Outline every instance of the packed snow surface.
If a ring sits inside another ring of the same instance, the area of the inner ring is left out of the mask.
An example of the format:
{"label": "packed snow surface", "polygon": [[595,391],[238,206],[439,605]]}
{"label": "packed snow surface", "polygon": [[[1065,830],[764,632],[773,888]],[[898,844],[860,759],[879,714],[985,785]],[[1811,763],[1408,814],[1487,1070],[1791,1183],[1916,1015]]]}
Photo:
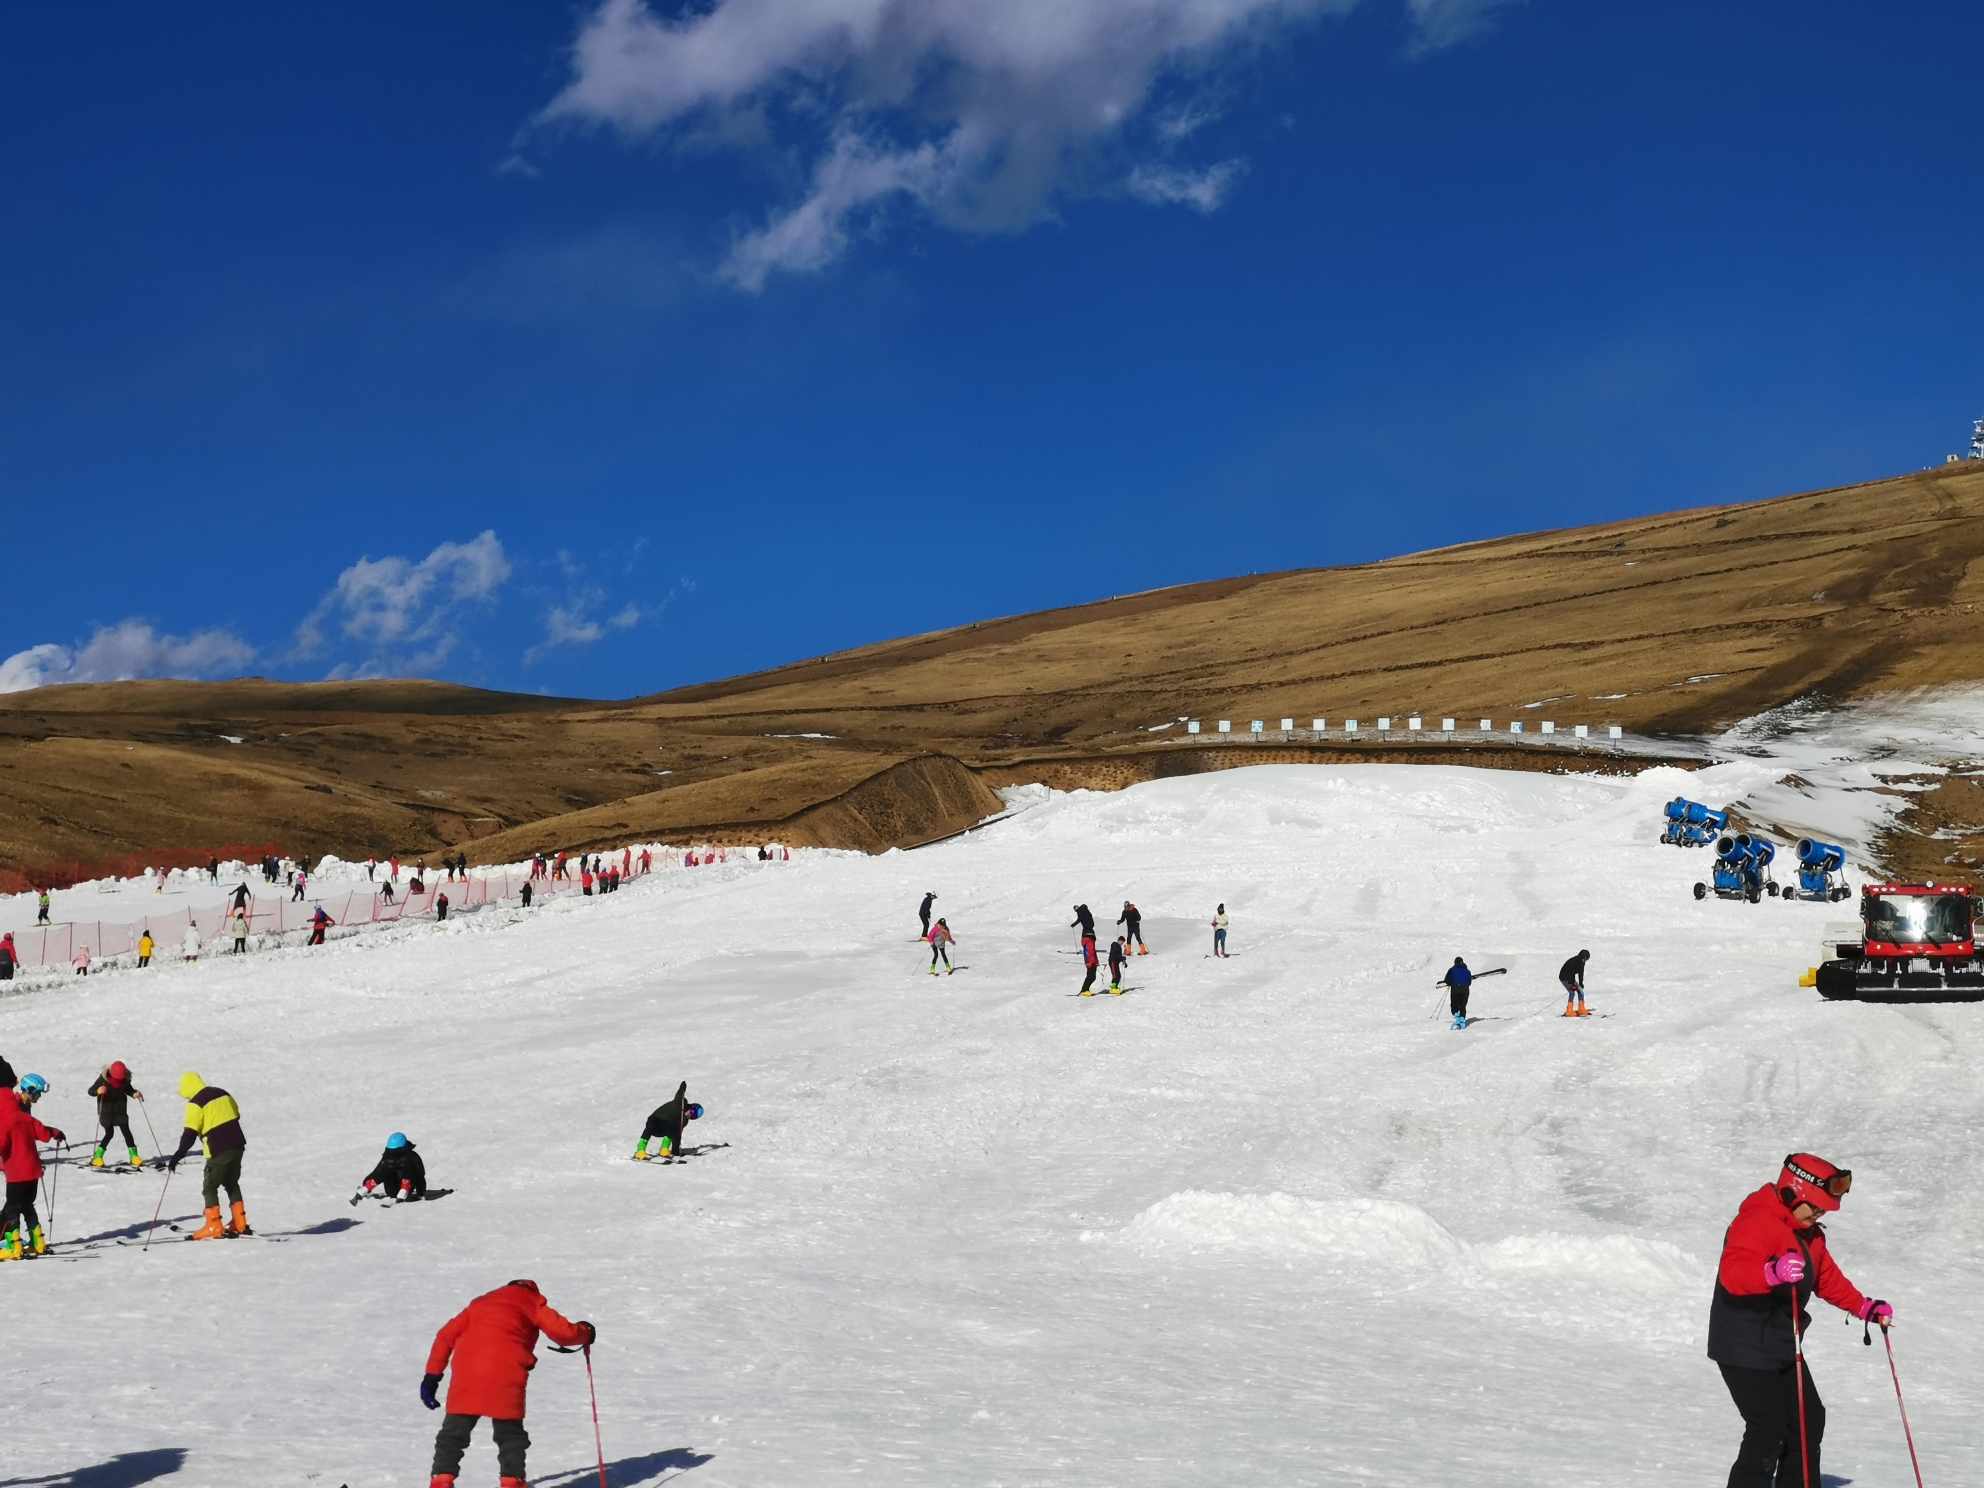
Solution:
{"label": "packed snow surface", "polygon": [[[1795,986],[1837,905],[1694,901],[1706,856],[1657,845],[1661,804],[1678,793],[1719,803],[1774,777],[1764,760],[1612,779],[1415,766],[1253,767],[1099,794],[1021,794],[1010,817],[925,851],[660,872],[612,896],[380,929],[323,947],[115,972],[0,997],[0,1052],[53,1083],[42,1117],[87,1142],[90,1079],[111,1058],[132,1064],[160,1140],[177,1133],[176,1078],[193,1068],[240,1099],[253,1240],[134,1248],[162,1195],[159,1176],[55,1168],[55,1260],[3,1266],[7,1482],[420,1485],[436,1428],[415,1394],[433,1332],[474,1294],[528,1275],[565,1314],[595,1321],[598,1404],[614,1484],[725,1485],[1712,1484],[1727,1474],[1740,1423],[1703,1348],[1713,1263],[1734,1208],[1793,1149],[1813,1149],[1856,1171],[1832,1244],[1848,1275],[1897,1306],[1896,1350],[1928,1482],[1963,1482],[1984,1451],[1976,1394],[1984,1007],[1830,1004]],[[1883,1351],[1821,1305],[1809,1357],[1830,1409],[1828,1473],[1862,1488],[1912,1483]],[[532,1480],[573,1488],[596,1479],[584,1364],[545,1352],[531,1387]],[[1087,902],[1106,931],[1130,897],[1153,951],[1132,961],[1126,996],[1079,999],[1070,905]],[[345,1202],[393,1129],[412,1135],[444,1200],[392,1209]],[[690,1136],[707,1150],[673,1167],[629,1161],[643,1118],[684,1079],[708,1112]],[[1451,1031],[1436,980],[1456,954],[1509,974],[1478,983],[1470,1029]],[[930,978],[913,910],[926,889],[958,936],[956,976]],[[1561,1019],[1557,965],[1587,947],[1594,1018]],[[197,1159],[164,1192],[163,1217],[189,1231],[199,1211]],[[1217,904],[1232,916],[1231,959],[1207,957]],[[462,1481],[496,1478],[485,1426]]]}

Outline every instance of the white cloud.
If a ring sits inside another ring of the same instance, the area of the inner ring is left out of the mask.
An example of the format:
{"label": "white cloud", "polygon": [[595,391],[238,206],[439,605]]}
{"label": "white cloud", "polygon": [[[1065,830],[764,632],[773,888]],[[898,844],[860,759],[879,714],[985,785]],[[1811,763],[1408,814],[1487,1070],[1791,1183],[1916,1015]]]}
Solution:
{"label": "white cloud", "polygon": [[56,644],[43,644],[13,654],[0,663],[0,693],[16,692],[58,683],[101,682],[153,677],[202,677],[238,671],[254,660],[254,649],[232,633],[216,629],[197,632],[185,638],[159,635],[150,625],[132,618],[112,627],[99,627],[89,641],[75,650]]}
{"label": "white cloud", "polygon": [[460,640],[460,628],[470,607],[491,598],[511,574],[511,566],[493,530],[464,543],[444,542],[418,563],[398,555],[375,560],[364,557],[341,573],[336,584],[298,628],[297,653],[312,656],[326,646],[326,627],[334,624],[343,637],[367,647],[370,653],[366,662],[341,664],[333,675],[378,675],[395,668],[427,670],[441,663]]}
{"label": "white cloud", "polygon": [[[1195,168],[1170,155],[1217,115],[1212,100],[1221,73],[1281,30],[1355,9],[1360,0],[703,0],[658,16],[645,0],[601,0],[574,39],[571,80],[538,119],[612,126],[628,136],[765,143],[797,160],[807,184],[802,199],[735,241],[724,276],[755,291],[773,271],[816,272],[893,203],[914,205],[947,226],[972,231],[1017,230],[1050,212],[1057,197],[1109,192],[1212,211],[1237,174],[1238,162]],[[1405,0],[1418,53],[1477,33],[1511,0]]]}
{"label": "white cloud", "polygon": [[589,618],[589,612],[605,598],[598,589],[588,589],[562,605],[553,605],[546,614],[544,639],[523,653],[524,664],[533,664],[552,649],[564,645],[590,645],[603,638],[608,631],[630,629],[643,618],[643,611],[631,601],[618,612],[602,621]]}

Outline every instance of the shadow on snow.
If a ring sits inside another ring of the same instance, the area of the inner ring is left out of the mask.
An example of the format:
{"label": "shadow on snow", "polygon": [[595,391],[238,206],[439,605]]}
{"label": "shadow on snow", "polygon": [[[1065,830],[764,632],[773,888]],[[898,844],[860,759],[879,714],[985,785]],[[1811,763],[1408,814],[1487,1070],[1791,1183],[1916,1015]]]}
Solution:
{"label": "shadow on snow", "polygon": [[0,1479],[0,1488],[26,1488],[29,1484],[41,1488],[132,1488],[178,1472],[185,1461],[187,1448],[164,1448],[117,1455],[106,1462],[42,1476]]}

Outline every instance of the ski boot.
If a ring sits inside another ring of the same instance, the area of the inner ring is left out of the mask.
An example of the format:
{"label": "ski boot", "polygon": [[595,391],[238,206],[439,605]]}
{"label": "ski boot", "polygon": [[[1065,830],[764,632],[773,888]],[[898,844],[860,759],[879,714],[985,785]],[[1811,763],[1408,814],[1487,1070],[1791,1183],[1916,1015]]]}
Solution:
{"label": "ski boot", "polygon": [[1567,1001],[1566,1008],[1562,1016],[1567,1017],[1571,1017],[1576,1016],[1575,1010],[1575,1004]]}
{"label": "ski boot", "polygon": [[1590,1010],[1583,1002],[1579,1002],[1576,1015],[1581,1017],[1590,1016]]}
{"label": "ski boot", "polygon": [[1464,1014],[1455,1014],[1452,1018],[1452,1027],[1457,1031],[1464,1030],[1467,1025],[1467,1020]]}
{"label": "ski boot", "polygon": [[436,1474],[431,1477],[429,1488],[456,1488],[456,1474]]}
{"label": "ski boot", "polygon": [[499,1479],[499,1488],[527,1488],[526,1479],[504,1476]]}
{"label": "ski boot", "polygon": [[144,1160],[138,1150],[133,1147],[128,1150],[128,1160],[132,1170],[142,1170],[144,1166]]}
{"label": "ski boot", "polygon": [[1076,994],[1085,997],[1093,996],[1094,994],[1093,989],[1085,989]]}
{"label": "ski boot", "polygon": [[1138,951],[1138,955],[1148,955],[1148,947],[1140,945]]}
{"label": "ski boot", "polygon": [[193,1240],[206,1240],[223,1237],[226,1232],[222,1222],[222,1210],[218,1207],[211,1207],[204,1210],[205,1223],[188,1237]]}
{"label": "ski boot", "polygon": [[8,1232],[4,1237],[0,1237],[0,1261],[19,1260],[21,1256],[20,1239],[18,1230]]}
{"label": "ski boot", "polygon": [[235,1201],[231,1207],[231,1222],[224,1230],[224,1235],[229,1238],[233,1238],[252,1235],[253,1231],[248,1224],[245,1214],[245,1204],[241,1201]]}
{"label": "ski boot", "polygon": [[105,1166],[104,1159],[105,1147],[97,1146],[90,1161],[90,1167],[101,1169]]}
{"label": "ski boot", "polygon": [[32,1245],[33,1253],[38,1256],[46,1254],[48,1249],[43,1230],[39,1225],[32,1229]]}
{"label": "ski boot", "polygon": [[647,1150],[647,1139],[642,1139],[638,1144],[632,1160],[637,1161],[650,1161],[650,1155]]}

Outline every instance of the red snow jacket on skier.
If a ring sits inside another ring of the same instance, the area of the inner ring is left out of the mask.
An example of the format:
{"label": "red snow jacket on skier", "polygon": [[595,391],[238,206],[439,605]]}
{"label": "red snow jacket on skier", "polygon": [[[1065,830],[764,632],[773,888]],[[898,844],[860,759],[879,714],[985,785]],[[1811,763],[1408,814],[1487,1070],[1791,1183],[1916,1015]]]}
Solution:
{"label": "red snow jacket on skier", "polygon": [[475,1299],[438,1332],[427,1363],[426,1373],[438,1376],[454,1364],[446,1402],[447,1413],[515,1420],[524,1418],[528,1373],[537,1362],[534,1350],[540,1331],[556,1345],[572,1347],[592,1340],[590,1325],[571,1322],[549,1307],[533,1281],[519,1279]]}
{"label": "red snow jacket on skier", "polygon": [[35,1182],[42,1178],[44,1170],[36,1145],[36,1141],[53,1141],[58,1139],[55,1131],[43,1125],[14,1093],[8,1091],[0,1102],[0,1169],[8,1183]]}
{"label": "red snow jacket on skier", "polygon": [[1805,1309],[1814,1291],[1831,1304],[1859,1317],[1867,1300],[1831,1259],[1823,1226],[1817,1223],[1800,1230],[1775,1186],[1767,1183],[1745,1199],[1727,1231],[1712,1302],[1707,1353],[1716,1362],[1743,1369],[1775,1369],[1792,1363],[1795,1350],[1790,1318],[1794,1288],[1788,1285],[1770,1286],[1764,1275],[1767,1262],[1789,1250],[1800,1250],[1806,1258],[1806,1276],[1795,1286],[1801,1329],[1810,1323]]}

